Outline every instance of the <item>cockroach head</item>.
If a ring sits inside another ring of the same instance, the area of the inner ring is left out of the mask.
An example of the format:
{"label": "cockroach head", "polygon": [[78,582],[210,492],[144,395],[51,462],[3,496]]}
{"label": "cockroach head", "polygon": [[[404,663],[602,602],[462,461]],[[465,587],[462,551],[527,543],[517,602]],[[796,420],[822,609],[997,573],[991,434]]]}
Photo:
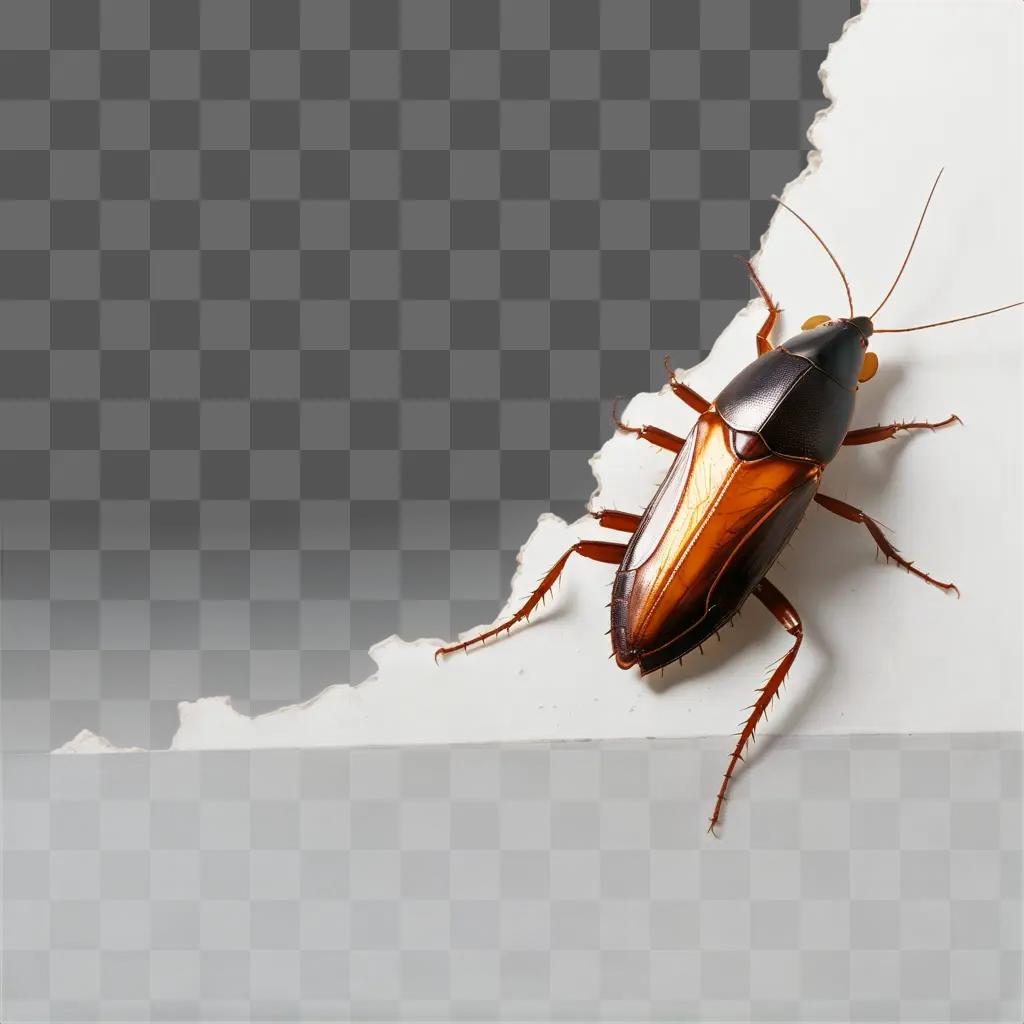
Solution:
{"label": "cockroach head", "polygon": [[[854,389],[859,381],[869,379],[878,361],[867,350],[868,340],[873,331],[872,321],[864,315],[846,318],[814,317],[805,322],[803,331],[780,346],[793,354],[805,358],[845,388]],[[872,371],[865,376],[866,368]]]}

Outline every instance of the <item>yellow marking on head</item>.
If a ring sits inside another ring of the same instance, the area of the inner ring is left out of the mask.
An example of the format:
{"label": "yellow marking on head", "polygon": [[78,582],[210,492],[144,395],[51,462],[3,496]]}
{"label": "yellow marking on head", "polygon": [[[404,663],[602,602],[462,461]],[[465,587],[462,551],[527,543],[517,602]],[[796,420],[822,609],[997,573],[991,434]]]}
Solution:
{"label": "yellow marking on head", "polygon": [[804,321],[801,327],[802,330],[810,330],[830,321],[832,318],[826,315],[815,315]]}
{"label": "yellow marking on head", "polygon": [[871,379],[877,373],[879,362],[877,355],[872,350],[865,353],[862,367],[858,376],[858,381],[862,383]]}

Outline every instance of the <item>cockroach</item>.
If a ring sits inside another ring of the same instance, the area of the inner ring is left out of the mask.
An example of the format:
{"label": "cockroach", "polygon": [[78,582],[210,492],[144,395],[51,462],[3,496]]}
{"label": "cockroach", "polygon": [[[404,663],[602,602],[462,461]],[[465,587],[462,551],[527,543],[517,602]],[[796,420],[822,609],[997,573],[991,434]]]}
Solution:
{"label": "cockroach", "polygon": [[731,621],[749,596],[756,596],[794,640],[758,691],[727,763],[707,829],[713,834],[721,816],[731,778],[796,658],[805,634],[797,610],[766,576],[813,501],[842,518],[865,527],[884,557],[936,588],[959,595],[955,584],[938,580],[902,556],[875,520],[859,508],[819,491],[823,472],[842,447],[877,443],[909,430],[938,430],[961,422],[955,414],[937,422],[898,422],[851,430],[857,388],[876,374],[879,359],[868,347],[872,336],[927,329],[987,315],[1024,304],[1018,302],[966,316],[905,328],[877,328],[873,321],[893,293],[908,263],[942,171],[932,186],[905,257],[888,292],[870,315],[856,315],[849,282],[836,256],[814,228],[776,195],[771,197],[801,222],[827,253],[845,288],[849,316],[815,316],[803,322],[800,333],[776,346],[770,339],[779,311],[749,260],[744,261],[768,313],[756,336],[756,356],[710,401],[678,379],[665,359],[671,391],[699,415],[685,439],[653,425],[629,426],[612,413],[617,427],[676,456],[643,515],[608,509],[591,513],[603,527],[633,535],[628,543],[581,539],[558,559],[523,606],[508,620],[465,641],[436,649],[435,657],[465,650],[507,631],[530,614],[548,594],[572,554],[616,565],[610,606],[612,655],[623,670],[638,666],[642,677],[683,658]]}

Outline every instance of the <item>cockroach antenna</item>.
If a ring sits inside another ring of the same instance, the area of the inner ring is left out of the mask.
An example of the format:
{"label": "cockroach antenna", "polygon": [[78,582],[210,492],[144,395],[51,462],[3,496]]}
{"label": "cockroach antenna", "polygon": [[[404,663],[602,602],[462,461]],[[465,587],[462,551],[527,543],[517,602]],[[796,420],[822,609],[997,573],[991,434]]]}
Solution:
{"label": "cockroach antenna", "polygon": [[798,213],[778,196],[773,194],[770,198],[777,202],[801,222],[819,243],[826,252],[840,275],[846,292],[850,317],[854,318],[854,308],[851,289],[846,276],[838,260],[832,251],[817,231]]}
{"label": "cockroach antenna", "polygon": [[937,322],[902,328],[876,328],[873,334],[890,333],[904,333],[922,330],[955,323],[991,315],[1009,309],[1024,306],[1024,299],[1006,305],[984,311]]}
{"label": "cockroach antenna", "polygon": [[[925,203],[907,252],[896,276],[887,292],[879,304],[870,315],[869,319],[873,319],[884,306],[895,290],[908,263],[935,192],[944,171],[941,167],[934,181]],[[888,333],[906,333],[950,324],[989,315],[1019,306],[1024,305],[1024,301],[1018,301],[1010,304],[981,312],[937,322],[905,328],[876,328],[873,334]]]}
{"label": "cockroach antenna", "polygon": [[929,193],[907,252],[896,276],[884,297],[868,318],[872,320],[885,304],[893,293],[907,265],[924,221],[931,201],[945,168],[940,168]]}

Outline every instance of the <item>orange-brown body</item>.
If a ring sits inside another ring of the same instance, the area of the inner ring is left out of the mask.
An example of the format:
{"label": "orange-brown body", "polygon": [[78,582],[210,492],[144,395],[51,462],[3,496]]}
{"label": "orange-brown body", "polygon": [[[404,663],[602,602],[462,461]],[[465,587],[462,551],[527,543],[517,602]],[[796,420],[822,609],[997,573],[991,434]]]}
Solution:
{"label": "orange-brown body", "polygon": [[727,623],[770,567],[800,521],[817,488],[823,467],[818,461],[783,456],[772,452],[757,434],[734,431],[712,405],[697,421],[637,528],[616,576],[612,599],[612,638],[617,663],[624,669],[637,664],[645,674],[682,657]]}

